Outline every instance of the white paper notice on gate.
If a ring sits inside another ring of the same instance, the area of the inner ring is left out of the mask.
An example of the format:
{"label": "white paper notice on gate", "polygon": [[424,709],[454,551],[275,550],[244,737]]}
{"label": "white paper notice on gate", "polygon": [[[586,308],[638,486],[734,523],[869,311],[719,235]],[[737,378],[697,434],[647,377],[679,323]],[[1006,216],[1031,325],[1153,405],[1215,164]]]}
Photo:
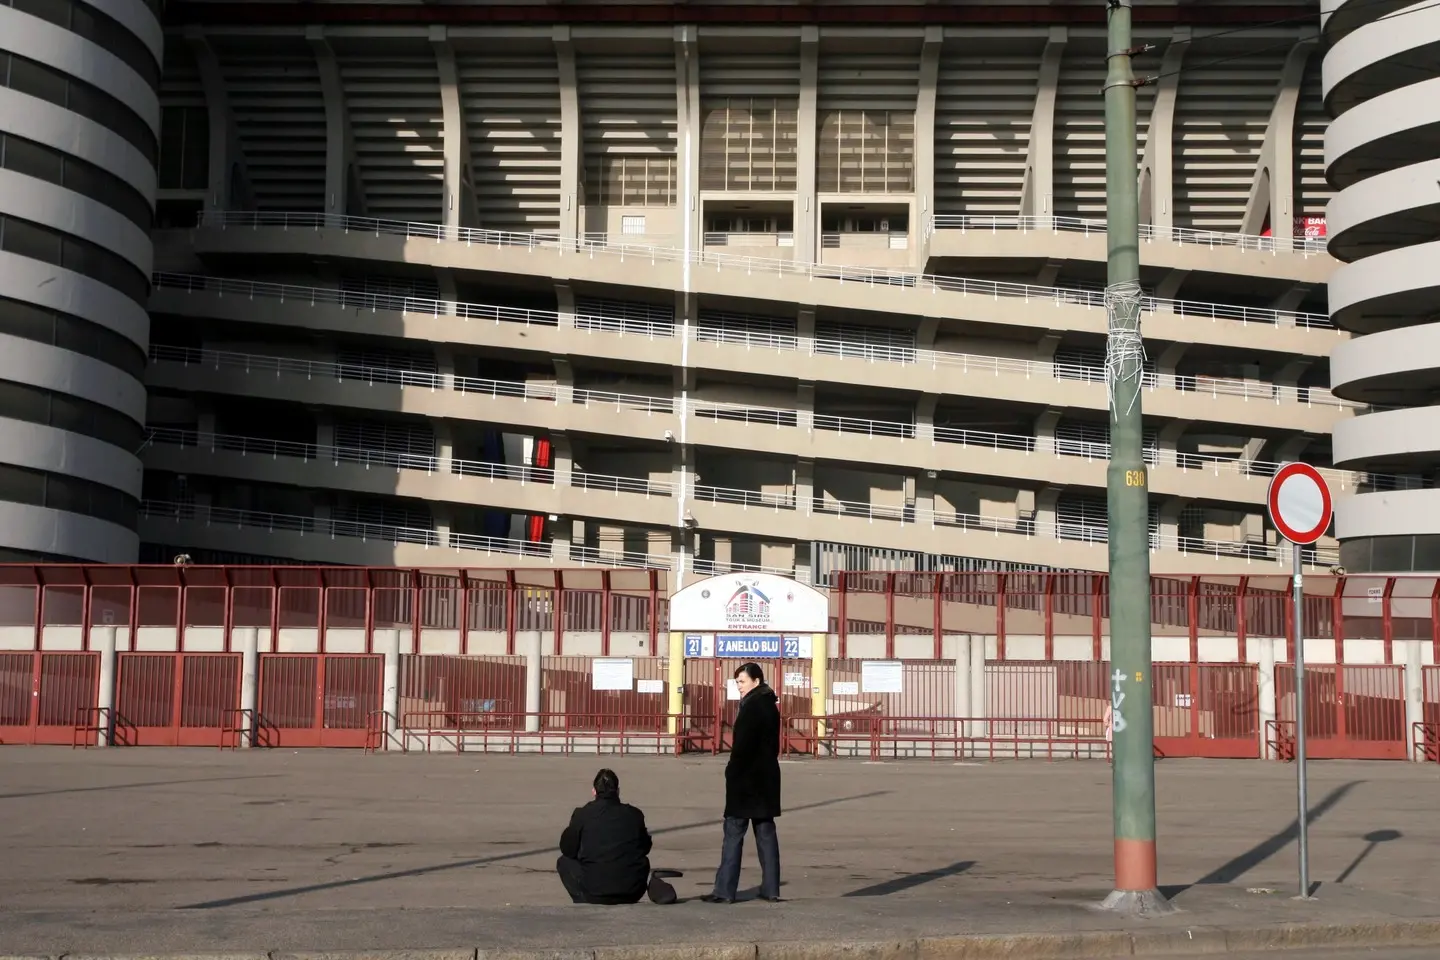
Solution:
{"label": "white paper notice on gate", "polygon": [[901,693],[903,684],[903,667],[901,661],[881,661],[863,660],[861,682],[863,693]]}
{"label": "white paper notice on gate", "polygon": [[641,679],[637,681],[637,692],[644,694],[664,694],[665,682],[659,679]]}
{"label": "white paper notice on gate", "polygon": [[735,679],[728,679],[726,682],[727,700],[737,701],[742,698],[738,685]]}
{"label": "white paper notice on gate", "polygon": [[629,658],[597,658],[592,661],[592,689],[598,691],[628,691],[634,688],[633,660]]}

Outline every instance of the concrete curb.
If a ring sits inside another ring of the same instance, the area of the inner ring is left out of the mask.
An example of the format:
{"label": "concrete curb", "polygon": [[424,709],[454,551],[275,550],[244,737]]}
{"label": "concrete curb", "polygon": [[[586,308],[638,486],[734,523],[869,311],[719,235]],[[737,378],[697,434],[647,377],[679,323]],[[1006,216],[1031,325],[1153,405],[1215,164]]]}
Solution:
{"label": "concrete curb", "polygon": [[594,948],[400,950],[313,952],[134,954],[121,955],[67,954],[56,956],[0,956],[0,960],[838,960],[1092,960],[1096,957],[1179,957],[1359,946],[1440,946],[1440,919],[1414,921],[1288,924],[1246,928],[1196,927],[1182,929],[937,937],[880,941],[836,941],[598,947]]}

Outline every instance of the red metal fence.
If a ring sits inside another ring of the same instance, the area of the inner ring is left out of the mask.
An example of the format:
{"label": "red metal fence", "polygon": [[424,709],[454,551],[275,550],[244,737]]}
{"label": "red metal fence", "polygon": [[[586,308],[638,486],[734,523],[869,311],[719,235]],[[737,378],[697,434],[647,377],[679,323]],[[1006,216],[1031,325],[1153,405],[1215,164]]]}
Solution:
{"label": "red metal fence", "polygon": [[[408,653],[420,653],[426,632],[458,633],[460,654],[490,651],[497,636],[508,653],[516,653],[516,634],[534,631],[555,639],[546,648],[564,655],[566,636],[581,633],[598,636],[600,653],[608,656],[616,634],[639,635],[651,657],[664,654],[660,637],[668,631],[669,572],[660,570],[432,569],[255,566],[251,567],[48,565],[0,565],[0,631],[34,631],[26,649],[41,649],[44,628],[114,625],[174,629],[182,651],[191,630],[218,631],[228,652],[234,627],[317,630],[322,646],[331,630],[364,631],[364,651],[373,651],[375,630],[400,630]],[[842,658],[850,655],[851,637],[883,636],[885,657],[895,657],[897,638],[930,637],[932,659],[942,658],[945,633],[993,636],[999,659],[1101,659],[1108,628],[1108,577],[1101,573],[852,572],[835,574],[830,588],[831,624]],[[1250,638],[1288,637],[1292,612],[1288,576],[1151,578],[1152,634],[1181,642],[1195,662],[1202,638],[1224,638],[1238,663],[1248,661]],[[1395,640],[1429,640],[1440,663],[1440,577],[1306,577],[1305,634],[1334,641],[1337,663],[1346,661],[1346,641],[1374,641],[1390,664]]]}
{"label": "red metal fence", "polygon": [[99,656],[92,653],[9,652],[0,654],[0,743],[54,744],[71,743],[77,725],[88,721],[97,701],[99,685]]}
{"label": "red metal fence", "polygon": [[372,655],[262,654],[259,659],[258,723],[264,736],[272,738],[273,745],[291,747],[364,747],[371,716],[382,710],[383,657]]}
{"label": "red metal fence", "polygon": [[114,715],[117,741],[137,745],[215,746],[219,732],[240,707],[242,663],[239,654],[122,653],[118,653]]}
{"label": "red metal fence", "polygon": [[[1410,740],[1406,728],[1405,684],[1404,667],[1393,665],[1349,665],[1307,664],[1305,671],[1305,715],[1308,755],[1317,759],[1406,759]],[[1277,664],[1275,682],[1278,699],[1278,731],[1283,753],[1292,749],[1296,711],[1294,664]]]}

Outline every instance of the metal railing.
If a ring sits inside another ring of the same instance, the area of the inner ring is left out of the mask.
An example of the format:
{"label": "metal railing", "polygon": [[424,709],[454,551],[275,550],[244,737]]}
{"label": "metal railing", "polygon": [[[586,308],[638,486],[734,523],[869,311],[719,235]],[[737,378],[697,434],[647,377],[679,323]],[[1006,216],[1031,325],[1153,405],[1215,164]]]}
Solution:
{"label": "metal railing", "polygon": [[[334,229],[347,232],[484,246],[641,259],[656,263],[688,262],[714,268],[846,283],[1018,300],[1105,309],[1104,290],[1051,287],[1042,285],[918,274],[898,270],[806,262],[790,259],[753,257],[654,245],[592,241],[581,238],[326,214],[249,211],[202,211],[199,221],[200,228],[310,230]],[[1215,320],[1336,330],[1325,314],[1179,300],[1146,296],[1142,301],[1142,310]]]}
{"label": "metal railing", "polygon": [[[803,504],[793,491],[765,492],[696,484],[690,490],[696,501],[834,516],[1100,544],[1108,541],[1108,530],[1103,524],[1062,520],[1048,522],[1022,517],[1005,517],[945,511],[908,504],[876,504],[817,497]],[[369,465],[441,473],[441,459],[414,454],[211,434],[168,428],[151,428],[149,438],[152,443],[265,456]],[[203,519],[208,522],[344,536],[440,546],[436,531],[179,504],[176,519]],[[1285,558],[1274,545],[1173,536],[1151,532],[1151,549],[1223,557],[1277,561]],[[494,553],[549,556],[549,546],[529,541],[451,533],[448,546]],[[670,495],[671,483],[572,473],[572,483],[585,489]],[[658,562],[647,556],[573,545],[571,555],[577,561],[613,566],[648,567]],[[552,483],[556,475],[552,469],[483,463],[494,470],[492,478]]]}
{"label": "metal railing", "polygon": [[[563,391],[554,385],[489,380],[316,361],[298,360],[152,344],[151,360],[209,367],[369,383],[395,383],[445,390],[448,378],[455,390],[498,397],[559,402]],[[799,428],[802,418],[797,410],[726,402],[691,400],[686,404],[678,399],[578,389],[571,390],[572,403],[652,414],[677,415],[684,412],[699,419],[785,428]],[[1096,461],[1109,458],[1109,442],[987,432],[939,425],[932,427],[933,442]],[[1280,463],[1150,448],[1146,452],[1147,461],[1155,466],[1256,478],[1271,478]],[[815,413],[812,429],[878,438],[927,441],[914,422],[873,420]],[[1412,477],[1326,468],[1319,469],[1339,492],[1353,492],[1363,487],[1379,490],[1419,489],[1425,481]]]}
{"label": "metal railing", "polygon": [[[668,340],[687,332],[694,342],[732,345],[828,357],[952,369],[963,373],[1004,374],[1104,384],[1104,366],[970,354],[952,351],[822,337],[810,337],[726,328],[704,323],[685,327],[641,319],[575,314],[416,298],[159,272],[151,278],[155,288],[315,304],[330,304],[369,311],[390,310],[434,317],[449,316],[556,329],[569,318],[577,330]],[[1208,396],[1342,408],[1367,409],[1366,405],[1337,398],[1325,388],[1281,385],[1265,381],[1150,372],[1143,373],[1143,385],[1151,391],[1165,389]],[[414,374],[435,377],[440,374]]]}
{"label": "metal railing", "polygon": [[[143,500],[140,507],[140,517],[162,521],[197,522],[210,526],[224,526],[336,538],[351,538],[397,544],[413,544],[438,548],[442,546],[439,532],[431,529],[368,523],[211,506],[187,502]],[[554,550],[551,543],[451,532],[448,537],[448,549],[551,559]],[[572,547],[569,563],[576,565],[622,565],[666,569],[671,565],[667,557],[647,557],[642,565],[631,555]]]}
{"label": "metal railing", "polygon": [[[1190,228],[1166,227],[1150,224],[1139,224],[1140,240],[1154,241],[1262,252],[1296,252],[1306,256],[1327,253],[1327,238],[1292,237],[1289,248],[1282,250],[1284,238]],[[1107,230],[1106,220],[1092,218],[1029,216],[937,214],[931,216],[927,224],[927,236],[938,230],[957,230],[971,232],[1045,231],[1077,233],[1104,236]]]}
{"label": "metal railing", "polygon": [[[466,460],[402,451],[288,441],[203,432],[183,429],[147,427],[147,441],[154,444],[269,457],[298,459],[307,462],[324,462],[417,471],[433,475],[450,473],[461,476],[512,481],[527,484],[553,485],[557,477],[554,468]],[[673,484],[669,482],[580,472],[570,474],[570,486],[582,489],[616,493],[634,493],[670,497]]]}
{"label": "metal railing", "polygon": [[140,516],[149,519],[197,522],[207,525],[265,529],[274,532],[289,532],[333,538],[351,538],[397,544],[440,545],[437,531],[430,529],[301,516],[213,506],[194,503],[148,500],[141,502]]}

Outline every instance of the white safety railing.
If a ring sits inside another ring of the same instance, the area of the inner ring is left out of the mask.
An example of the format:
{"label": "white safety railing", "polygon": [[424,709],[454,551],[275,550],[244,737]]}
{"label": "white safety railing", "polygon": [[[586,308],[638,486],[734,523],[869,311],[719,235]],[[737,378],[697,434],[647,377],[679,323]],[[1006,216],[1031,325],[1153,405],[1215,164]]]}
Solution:
{"label": "white safety railing", "polygon": [[[634,243],[598,242],[573,237],[501,231],[328,214],[244,211],[204,211],[198,224],[203,228],[231,229],[340,230],[345,232],[482,246],[540,250],[646,260],[653,262],[689,262],[718,270],[731,269],[752,274],[790,276],[878,287],[910,289],[1105,309],[1103,290],[1053,287],[1042,285],[919,274],[896,270],[716,253],[711,248],[687,249]],[[1146,296],[1142,301],[1142,310],[1214,320],[1227,320],[1245,324],[1284,325],[1335,330],[1330,318],[1323,314],[1201,302]]]}
{"label": "white safety railing", "polygon": [[572,547],[570,560],[552,557],[552,543],[453,532],[448,535],[448,543],[442,547],[440,532],[430,529],[337,520],[243,509],[217,507],[186,502],[143,500],[140,506],[140,516],[151,520],[200,523],[208,526],[260,530],[332,538],[347,538],[395,544],[412,544],[441,549],[503,555],[553,559],[555,563],[580,566],[634,566],[663,569],[671,567],[668,558],[639,555]]}
{"label": "white safety railing", "polygon": [[[933,441],[922,440],[921,428],[912,422],[876,420],[819,414],[812,415],[813,429],[883,439],[915,440],[1088,461],[1109,459],[1108,442],[985,432],[939,425],[932,427]],[[152,344],[150,355],[153,362],[174,362],[217,369],[232,369],[369,383],[391,383],[398,379],[431,389],[445,389],[443,375],[280,358]],[[685,408],[693,418],[781,428],[799,428],[802,415],[793,409],[691,399],[687,408],[677,399],[574,389],[572,403],[652,414],[676,414]],[[1149,448],[1145,451],[1147,462],[1156,467],[1258,478],[1270,478],[1281,464],[1276,462]],[[1351,471],[1325,467],[1319,470],[1339,493],[1422,488],[1425,482],[1415,477]],[[558,389],[552,384],[535,384],[454,377],[454,389],[489,396],[558,402]]]}
{"label": "white safety railing", "polygon": [[229,526],[264,529],[274,532],[289,532],[332,538],[348,538],[397,544],[439,545],[439,533],[430,529],[273,513],[261,511],[210,506],[191,502],[174,502],[145,500],[141,503],[140,516],[152,519],[197,522],[212,526]]}
{"label": "white safety railing", "polygon": [[[297,459],[306,462],[323,462],[424,472],[433,475],[448,472],[461,476],[513,481],[525,484],[554,485],[557,475],[553,468],[453,459],[447,461],[439,456],[400,451],[329,445],[210,433],[176,428],[147,428],[147,441],[151,444],[264,457]],[[633,493],[649,496],[671,496],[672,482],[576,472],[570,475],[570,485],[582,489],[613,493]]]}
{"label": "white safety railing", "polygon": [[[1327,253],[1327,238],[1291,237],[1288,248],[1282,250],[1284,238],[1188,228],[1166,227],[1150,224],[1139,224],[1139,234],[1141,241],[1154,241],[1261,252],[1295,252],[1308,256]],[[1090,236],[1105,236],[1107,229],[1106,220],[1072,217],[967,215],[957,214],[937,214],[930,217],[927,224],[928,235],[940,230],[957,230],[965,232],[1029,232],[1040,231],[1078,233]]]}
{"label": "white safety railing", "polygon": [[[852,502],[820,497],[807,504],[799,503],[793,491],[770,493],[698,484],[691,488],[696,501],[853,518],[1089,543],[1106,543],[1109,531],[1099,524],[971,514],[905,505]],[[435,530],[184,504],[168,504],[163,507],[144,507],[143,516],[184,520],[370,540],[440,546],[439,534]],[[433,473],[441,466],[437,457],[204,433],[170,428],[151,428],[149,436],[151,443],[271,457],[382,466]],[[1274,545],[1169,536],[1151,533],[1151,548],[1193,554],[1263,560],[1284,560]],[[530,541],[451,533],[449,547],[531,555],[548,555],[548,550]],[[572,547],[571,556],[578,561],[615,566],[655,566],[657,561],[647,554]],[[647,481],[579,474],[587,489],[650,493]],[[484,463],[495,478],[553,480],[553,470]],[[461,461],[474,470],[475,462]]]}
{"label": "white safety railing", "polygon": [[[964,374],[1014,375],[1037,378],[1104,383],[1104,366],[1012,358],[821,337],[804,337],[707,325],[703,323],[688,328],[693,341],[820,356],[951,370]],[[427,316],[490,320],[494,323],[557,328],[563,316],[556,312],[372,294],[358,294],[340,290],[157,272],[152,279],[156,288],[314,304],[330,304],[373,311],[390,310]],[[1350,409],[1367,409],[1366,405],[1338,398],[1324,387],[1282,386],[1274,382],[1145,372],[1142,382],[1147,390],[1172,390],[1195,395]],[[576,314],[573,319],[576,330],[671,340],[677,333],[676,326],[647,320]]]}

